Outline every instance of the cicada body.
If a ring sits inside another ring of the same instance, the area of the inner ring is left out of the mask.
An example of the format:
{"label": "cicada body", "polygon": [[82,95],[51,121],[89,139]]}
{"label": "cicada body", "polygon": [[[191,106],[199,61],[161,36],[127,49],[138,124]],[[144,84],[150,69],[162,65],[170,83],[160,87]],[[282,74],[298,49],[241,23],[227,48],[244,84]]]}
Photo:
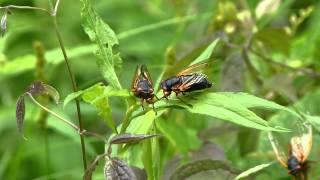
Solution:
{"label": "cicada body", "polygon": [[131,90],[135,96],[141,99],[141,105],[144,110],[144,108],[143,104],[145,100],[148,104],[154,104],[154,100],[153,100],[155,96],[154,93],[153,83],[152,81],[149,73],[146,66],[144,65],[137,65],[135,76],[132,83],[132,88]]}
{"label": "cicada body", "polygon": [[306,180],[307,178],[306,176],[308,168],[308,163],[307,159],[311,151],[312,145],[312,129],[311,125],[300,125],[303,126],[303,133],[297,136],[292,137],[290,141],[289,150],[289,152],[287,156],[279,147],[278,141],[273,137],[271,133],[269,133],[269,138],[271,142],[272,146],[277,158],[281,165],[287,169],[289,174],[293,176],[298,180]]}
{"label": "cicada body", "polygon": [[207,76],[201,73],[197,72],[200,68],[202,68],[208,64],[204,63],[202,64],[198,64],[191,66],[188,68],[180,72],[175,76],[169,78],[163,81],[162,81],[160,86],[163,91],[164,95],[164,98],[166,98],[170,95],[172,91],[176,93],[176,95],[179,95],[180,93],[184,94],[184,92],[190,92],[204,89],[212,87],[212,83],[208,80]]}

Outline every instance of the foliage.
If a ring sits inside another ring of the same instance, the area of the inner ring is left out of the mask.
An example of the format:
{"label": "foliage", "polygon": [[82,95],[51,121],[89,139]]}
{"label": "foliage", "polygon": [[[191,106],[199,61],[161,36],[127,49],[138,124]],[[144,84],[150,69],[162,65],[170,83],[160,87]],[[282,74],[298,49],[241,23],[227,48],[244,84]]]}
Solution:
{"label": "foliage", "polygon": [[[309,160],[319,160],[318,150],[320,117],[319,100],[320,55],[317,49],[320,39],[318,31],[320,24],[319,2],[307,1],[303,2],[271,0],[253,1],[197,1],[193,0],[153,1],[102,1],[82,0],[78,2],[64,1],[55,6],[56,1],[31,0],[27,2],[16,1],[0,3],[2,7],[0,51],[1,96],[0,101],[0,131],[1,135],[0,156],[0,179],[151,179],[207,179],[212,176],[222,179],[276,179],[290,179],[288,171],[277,162],[267,135],[271,130],[277,137],[284,150],[293,136],[299,131],[299,123],[310,123],[314,129],[314,143]],[[140,100],[131,93],[131,85],[136,66],[142,64],[147,65],[154,83],[154,93],[159,97],[164,96],[159,83],[163,80],[173,76],[183,69],[198,63],[209,63],[199,72],[206,75],[214,87],[195,92],[187,92],[178,96],[172,95],[167,99],[154,99],[154,111],[150,104],[144,104],[145,109],[141,108]],[[72,92],[64,57],[61,51],[54,30],[62,33],[62,38],[78,88],[78,92]],[[91,163],[84,171],[82,163],[79,135],[85,138],[86,157]],[[82,117],[84,121],[83,130],[75,123],[75,100],[80,101]],[[313,179],[320,178],[319,169],[311,164],[309,175]],[[51,16],[55,14],[55,8],[59,29],[55,29]],[[28,141],[24,141],[19,134],[28,134]],[[47,48],[38,50],[35,42]],[[63,105],[59,102],[63,96]]]}

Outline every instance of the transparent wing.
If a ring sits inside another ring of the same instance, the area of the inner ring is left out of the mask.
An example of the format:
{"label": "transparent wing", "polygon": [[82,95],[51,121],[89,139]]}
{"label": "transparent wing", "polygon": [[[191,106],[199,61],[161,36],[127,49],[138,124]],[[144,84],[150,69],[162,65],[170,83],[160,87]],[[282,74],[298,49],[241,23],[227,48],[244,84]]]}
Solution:
{"label": "transparent wing", "polygon": [[195,64],[181,71],[177,74],[177,76],[186,75],[198,72],[201,72],[204,68],[208,66],[208,63],[198,63],[200,64]]}
{"label": "transparent wing", "polygon": [[300,124],[299,127],[299,135],[297,136],[292,137],[290,142],[292,150],[292,155],[293,155],[300,161],[298,162],[302,162],[306,161],[311,151],[312,145],[312,126],[309,124]]}
{"label": "transparent wing", "polygon": [[268,137],[271,143],[273,149],[275,153],[276,157],[280,163],[283,167],[287,168],[287,162],[288,158],[287,156],[281,148],[280,148],[278,140],[273,136],[271,132],[269,132],[268,135]]}
{"label": "transparent wing", "polygon": [[150,85],[153,85],[153,83],[150,75],[146,65],[142,65],[140,69],[141,69],[141,73],[144,77],[146,79],[149,81]]}
{"label": "transparent wing", "polygon": [[141,74],[141,65],[138,65],[136,68],[136,70],[133,78],[131,87],[133,90],[137,88],[137,83],[139,79],[139,77]]}

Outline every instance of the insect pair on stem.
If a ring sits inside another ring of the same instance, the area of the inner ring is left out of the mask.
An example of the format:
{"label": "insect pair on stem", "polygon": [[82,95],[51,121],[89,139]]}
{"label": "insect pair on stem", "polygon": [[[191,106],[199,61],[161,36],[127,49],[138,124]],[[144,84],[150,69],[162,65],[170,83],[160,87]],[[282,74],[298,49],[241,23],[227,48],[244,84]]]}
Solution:
{"label": "insect pair on stem", "polygon": [[[189,67],[181,71],[176,75],[162,81],[160,85],[164,95],[161,99],[167,99],[173,91],[178,96],[179,94],[183,94],[186,92],[190,92],[209,88],[213,85],[208,79],[206,75],[199,72],[208,64],[206,63],[199,63],[201,64],[196,64]],[[154,102],[155,104],[154,98],[159,99],[154,93],[153,83],[150,75],[145,65],[137,65],[136,72],[132,84],[132,91],[135,96],[141,99],[141,105],[144,110],[143,104],[145,100],[148,104],[152,104],[154,110]]]}

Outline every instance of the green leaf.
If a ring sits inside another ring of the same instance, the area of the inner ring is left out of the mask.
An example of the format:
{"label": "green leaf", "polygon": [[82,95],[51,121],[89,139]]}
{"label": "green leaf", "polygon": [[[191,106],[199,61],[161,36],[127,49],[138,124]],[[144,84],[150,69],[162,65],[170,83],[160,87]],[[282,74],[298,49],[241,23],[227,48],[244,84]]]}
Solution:
{"label": "green leaf", "polygon": [[205,160],[201,160],[189,163],[177,169],[170,178],[170,180],[180,180],[189,178],[191,179],[195,179],[197,178],[192,178],[192,176],[199,174],[202,172],[206,172],[211,171],[212,174],[206,176],[201,178],[202,179],[212,179],[213,176],[217,179],[224,178],[228,177],[231,178],[237,175],[239,172],[238,170],[234,168],[229,164],[223,161],[206,159]]}
{"label": "green leaf", "polygon": [[[159,119],[156,121],[157,127],[162,134],[166,137],[173,146],[183,153],[186,154],[191,150],[195,150],[199,148],[201,146],[201,142],[197,136],[197,132],[191,129],[187,129],[187,127],[181,127],[181,125],[176,124],[174,120],[172,119]],[[179,131],[176,130],[179,129]],[[185,140],[188,139],[188,141]]]}
{"label": "green leaf", "polygon": [[115,123],[112,117],[111,110],[109,103],[108,97],[104,95],[104,87],[99,84],[97,84],[86,90],[85,91],[82,96],[82,98],[84,101],[93,105],[98,109],[99,113],[99,114],[106,122],[109,127],[115,132],[117,132],[116,129]]}
{"label": "green leaf", "polygon": [[284,128],[278,127],[273,127],[269,126],[268,122],[264,120],[251,111],[241,104],[229,97],[220,93],[209,93],[205,94],[201,94],[198,96],[196,96],[188,101],[192,105],[191,109],[189,106],[188,110],[193,113],[208,115],[219,119],[228,121],[244,126],[261,130],[270,131],[289,132],[290,130]]}
{"label": "green leaf", "polygon": [[91,40],[97,44],[98,49],[96,54],[98,58],[97,61],[98,66],[100,69],[104,78],[109,82],[111,86],[117,89],[121,89],[121,86],[115,71],[116,66],[120,64],[121,59],[119,58],[119,54],[115,54],[113,51],[113,47],[118,44],[118,40],[114,32],[101,18],[93,8],[89,0],[81,0],[82,6],[81,15],[82,19],[82,23],[84,30],[88,35]]}
{"label": "green leaf", "polygon": [[299,114],[298,114],[294,111],[284,106],[282,106],[274,102],[246,93],[241,92],[237,93],[229,92],[221,92],[223,93],[219,93],[227,96],[231,98],[247,108],[258,108],[270,110],[283,110],[288,112],[294,115],[299,117]]}
{"label": "green leaf", "polygon": [[68,104],[73,100],[77,98],[82,95],[85,91],[81,90],[80,91],[74,92],[69,94],[65,99],[63,104],[63,108],[65,108],[67,105]]}
{"label": "green leaf", "polygon": [[258,172],[259,171],[260,171],[272,165],[273,163],[274,165],[274,162],[270,162],[270,163],[258,165],[245,171],[238,175],[235,179],[236,180],[244,178],[246,178],[251,175]]}
{"label": "green leaf", "polygon": [[200,55],[200,56],[197,57],[190,65],[201,63],[206,60],[209,59],[214,49],[219,41],[219,39],[217,39],[213,41]]}
{"label": "green leaf", "polygon": [[152,125],[153,122],[156,117],[155,112],[152,110],[149,111],[144,114],[144,115],[136,117],[137,118],[132,119],[130,124],[127,128],[126,131],[127,133],[138,134],[147,134],[149,130]]}

